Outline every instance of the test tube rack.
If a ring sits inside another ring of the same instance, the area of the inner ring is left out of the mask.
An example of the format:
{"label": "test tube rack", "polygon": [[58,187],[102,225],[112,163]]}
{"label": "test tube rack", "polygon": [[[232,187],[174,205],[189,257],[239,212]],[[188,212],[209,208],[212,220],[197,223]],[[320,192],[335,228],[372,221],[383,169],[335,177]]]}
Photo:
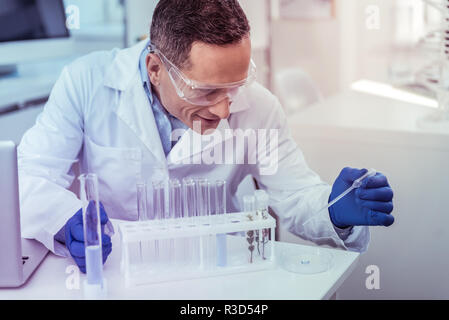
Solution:
{"label": "test tube rack", "polygon": [[127,286],[149,283],[153,283],[216,276],[236,273],[262,270],[271,268],[275,265],[274,236],[276,221],[270,215],[262,216],[258,211],[232,213],[199,217],[188,217],[164,220],[130,221],[122,221],[119,226],[122,253],[121,270]]}

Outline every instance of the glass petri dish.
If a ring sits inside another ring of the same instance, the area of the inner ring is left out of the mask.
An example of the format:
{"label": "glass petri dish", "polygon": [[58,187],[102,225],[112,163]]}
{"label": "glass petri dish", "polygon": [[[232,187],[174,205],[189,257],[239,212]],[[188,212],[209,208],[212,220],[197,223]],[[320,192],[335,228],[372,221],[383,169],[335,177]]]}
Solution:
{"label": "glass petri dish", "polygon": [[285,270],[296,273],[303,274],[315,274],[325,272],[332,268],[333,258],[332,254],[328,251],[318,248],[312,247],[306,248],[302,247],[300,248],[296,247],[283,247],[280,251],[280,264]]}

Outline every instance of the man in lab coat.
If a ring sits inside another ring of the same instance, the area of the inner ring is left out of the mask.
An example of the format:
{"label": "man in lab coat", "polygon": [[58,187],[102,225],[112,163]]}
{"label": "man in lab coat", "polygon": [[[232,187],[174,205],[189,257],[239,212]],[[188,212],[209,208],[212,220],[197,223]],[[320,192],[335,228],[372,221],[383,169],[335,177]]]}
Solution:
{"label": "man in lab coat", "polygon": [[[296,235],[320,244],[335,244],[350,250],[365,251],[370,240],[368,225],[391,225],[394,220],[391,214],[393,193],[385,176],[380,173],[366,179],[356,192],[352,192],[327,210],[319,210],[346,189],[367,170],[348,168],[342,170],[332,187],[321,181],[318,175],[309,169],[300,150],[292,138],[286,124],[286,117],[276,97],[254,81],[256,68],[251,58],[250,26],[237,0],[160,0],[155,10],[151,27],[150,41],[144,41],[128,49],[93,53],[77,60],[64,69],[35,125],[25,134],[19,147],[19,173],[23,236],[37,239],[58,255],[71,255],[84,272],[85,264],[80,200],[69,189],[75,177],[72,166],[78,161],[81,172],[97,173],[99,179],[102,225],[110,218],[137,220],[136,182],[175,178],[198,177],[227,181],[227,212],[241,210],[235,195],[240,182],[250,174],[270,196],[270,206],[278,216],[282,226]],[[104,262],[112,249],[110,237],[103,235],[103,257]]]}

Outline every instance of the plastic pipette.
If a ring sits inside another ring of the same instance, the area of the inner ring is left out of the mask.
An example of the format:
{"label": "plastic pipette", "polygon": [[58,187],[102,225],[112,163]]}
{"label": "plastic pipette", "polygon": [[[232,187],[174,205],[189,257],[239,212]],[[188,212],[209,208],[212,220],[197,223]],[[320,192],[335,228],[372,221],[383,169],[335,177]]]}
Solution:
{"label": "plastic pipette", "polygon": [[[362,182],[365,178],[370,177],[375,175],[377,171],[374,169],[368,169],[368,171],[363,175],[359,178],[355,180],[351,186],[335,198],[325,206],[320,209],[315,213],[317,214],[330,207],[340,200],[342,198],[353,190],[360,187],[362,183]],[[303,223],[304,225],[311,221],[315,215],[316,214],[313,215]]]}
{"label": "plastic pipette", "polygon": [[317,212],[320,212],[330,207],[340,200],[342,198],[349,193],[354,189],[358,188],[361,186],[362,182],[365,178],[373,176],[377,173],[375,169],[368,169],[368,171],[363,175],[359,178],[354,181],[351,187],[350,187],[343,192],[321,209]]}

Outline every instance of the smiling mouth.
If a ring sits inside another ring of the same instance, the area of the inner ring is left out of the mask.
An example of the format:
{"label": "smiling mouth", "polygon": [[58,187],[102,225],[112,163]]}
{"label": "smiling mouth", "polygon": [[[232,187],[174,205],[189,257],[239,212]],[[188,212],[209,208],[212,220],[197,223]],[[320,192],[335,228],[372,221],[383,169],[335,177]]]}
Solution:
{"label": "smiling mouth", "polygon": [[212,119],[205,118],[200,116],[198,116],[200,119],[206,121],[208,123],[212,123],[219,122],[220,120],[220,118]]}

